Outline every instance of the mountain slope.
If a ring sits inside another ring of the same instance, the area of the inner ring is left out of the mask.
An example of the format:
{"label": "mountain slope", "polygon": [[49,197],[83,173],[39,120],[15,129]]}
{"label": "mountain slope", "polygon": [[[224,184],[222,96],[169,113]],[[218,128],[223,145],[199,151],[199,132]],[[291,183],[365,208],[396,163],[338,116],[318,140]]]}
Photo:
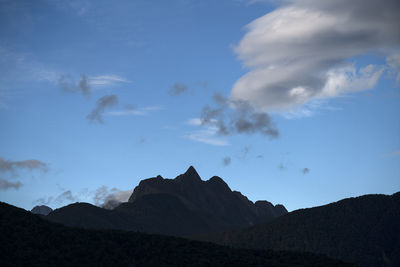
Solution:
{"label": "mountain slope", "polygon": [[43,220],[42,217],[4,203],[0,203],[0,231],[1,235],[0,250],[0,266],[135,266],[351,266],[342,262],[330,259],[324,256],[305,253],[262,251],[229,248],[212,244],[179,238],[109,230],[87,230],[67,227]]}
{"label": "mountain slope", "polygon": [[264,201],[251,202],[239,192],[232,191],[226,183],[220,178],[215,176],[206,181],[202,180],[192,165],[184,174],[178,176],[174,179],[165,179],[160,176],[143,180],[139,184],[134,190],[127,203],[123,203],[113,210],[105,210],[86,203],[77,203],[55,210],[46,217],[49,221],[58,222],[70,226],[74,226],[98,229],[110,229],[133,230],[161,234],[181,236],[205,233],[211,233],[231,229],[250,226],[260,222],[267,222],[288,212],[282,204],[274,206],[270,202]]}
{"label": "mountain slope", "polygon": [[400,192],[390,196],[382,195],[367,195],[360,197],[346,199],[320,207],[298,210],[285,215],[270,222],[241,230],[226,232],[201,238],[205,240],[213,241],[220,244],[231,245],[237,247],[283,250],[305,251],[325,254],[331,257],[367,266],[400,266]]}

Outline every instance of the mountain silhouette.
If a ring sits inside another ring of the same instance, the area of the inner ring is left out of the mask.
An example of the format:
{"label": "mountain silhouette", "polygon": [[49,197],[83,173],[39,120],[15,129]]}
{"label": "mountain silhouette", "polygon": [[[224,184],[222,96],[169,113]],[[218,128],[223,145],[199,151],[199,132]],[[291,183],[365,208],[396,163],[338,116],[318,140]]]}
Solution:
{"label": "mountain silhouette", "polygon": [[38,205],[34,207],[31,211],[32,213],[40,215],[45,215],[45,216],[49,214],[49,213],[53,211],[51,208],[45,205]]}
{"label": "mountain silhouette", "polygon": [[199,238],[200,239],[237,247],[250,248],[298,251],[320,253],[335,258],[365,266],[400,266],[400,192],[390,196],[384,195],[367,195],[355,198],[346,199],[323,206],[313,208],[297,210],[289,213],[270,222],[245,229],[235,230]]}
{"label": "mountain silhouette", "polygon": [[107,210],[85,203],[75,203],[51,212],[46,218],[51,221],[57,222],[70,226],[98,229],[110,229],[131,230],[168,235],[183,236],[218,232],[226,230],[250,226],[272,220],[288,212],[283,205],[273,205],[267,201],[258,201],[254,204],[239,192],[231,190],[227,184],[219,177],[215,176],[206,181],[202,180],[194,167],[190,166],[186,172],[173,179],[165,179],[160,176],[142,180],[134,190],[127,203],[123,203],[112,210]]}
{"label": "mountain silhouette", "polygon": [[1,235],[0,250],[0,266],[4,267],[25,266],[270,266],[274,267],[283,266],[354,266],[337,260],[332,260],[325,256],[308,253],[264,251],[243,249],[235,249],[204,242],[195,241],[181,238],[111,230],[91,230],[79,228],[72,228],[50,222],[37,215],[19,208],[0,202],[0,231]]}

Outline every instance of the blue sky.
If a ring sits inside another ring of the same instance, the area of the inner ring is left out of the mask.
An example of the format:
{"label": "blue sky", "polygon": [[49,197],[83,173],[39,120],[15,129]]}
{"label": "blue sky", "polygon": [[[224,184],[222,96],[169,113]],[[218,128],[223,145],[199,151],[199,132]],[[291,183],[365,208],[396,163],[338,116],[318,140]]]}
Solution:
{"label": "blue sky", "polygon": [[247,1],[243,0],[203,1],[188,0],[158,1],[14,1],[2,0],[0,4],[0,169],[0,200],[30,210],[35,204],[47,204],[54,208],[76,201],[85,201],[101,205],[101,194],[123,193],[134,188],[140,180],[160,174],[171,179],[193,165],[205,181],[214,175],[222,177],[232,189],[240,191],[254,201],[262,199],[283,204],[290,210],[321,205],[347,197],[371,193],[391,194],[400,190],[400,73],[399,5],[394,1],[367,0],[360,8],[357,0],[350,4],[345,1]]}

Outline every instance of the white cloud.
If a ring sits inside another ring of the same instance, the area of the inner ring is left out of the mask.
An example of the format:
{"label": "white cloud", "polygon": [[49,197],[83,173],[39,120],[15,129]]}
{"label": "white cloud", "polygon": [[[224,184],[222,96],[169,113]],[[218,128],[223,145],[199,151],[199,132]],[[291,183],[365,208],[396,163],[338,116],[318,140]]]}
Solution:
{"label": "white cloud", "polygon": [[[202,127],[202,129],[200,130],[194,131],[186,135],[185,137],[194,141],[216,146],[226,146],[230,144],[224,139],[222,139],[218,133],[218,128],[214,126],[208,125],[204,125],[204,124],[201,118],[191,118],[186,121],[186,124],[191,126]],[[214,119],[210,119],[214,122],[217,121]]]}
{"label": "white cloud", "polygon": [[201,126],[202,124],[202,120],[199,118],[193,118],[189,119],[186,123],[189,125],[196,126]]}
{"label": "white cloud", "polygon": [[[345,94],[370,89],[374,87],[385,70],[397,68],[398,51],[400,50],[400,32],[397,27],[400,23],[400,2],[396,0],[356,0],[350,1],[340,0],[330,1],[308,0],[289,0],[284,2],[283,6],[255,20],[248,25],[246,34],[235,48],[235,51],[245,67],[249,68],[249,72],[239,79],[232,88],[231,99],[248,101],[252,106],[263,111],[290,112],[297,109],[312,100],[333,98]],[[358,69],[352,62],[353,57],[378,52],[387,57],[388,65],[378,66],[371,64]],[[396,76],[400,79],[397,69]]]}
{"label": "white cloud", "polygon": [[200,130],[186,135],[186,138],[188,138],[194,141],[201,142],[199,143],[204,143],[209,145],[218,146],[226,146],[230,144],[226,141],[220,138],[215,137],[215,132],[207,130]]}
{"label": "white cloud", "polygon": [[185,137],[194,141],[216,146],[226,146],[230,144],[225,140],[217,137],[217,129],[208,128],[208,129],[199,130],[191,133],[185,136]]}
{"label": "white cloud", "polygon": [[130,105],[124,108],[126,109],[120,110],[107,112],[107,115],[116,116],[143,116],[148,115],[153,112],[156,111],[162,110],[165,108],[161,106],[151,106],[139,108],[135,108],[134,106]]}
{"label": "white cloud", "polygon": [[94,76],[89,77],[89,84],[92,86],[102,86],[113,85],[117,83],[129,83],[130,81],[122,77],[116,75],[110,74],[106,75]]}

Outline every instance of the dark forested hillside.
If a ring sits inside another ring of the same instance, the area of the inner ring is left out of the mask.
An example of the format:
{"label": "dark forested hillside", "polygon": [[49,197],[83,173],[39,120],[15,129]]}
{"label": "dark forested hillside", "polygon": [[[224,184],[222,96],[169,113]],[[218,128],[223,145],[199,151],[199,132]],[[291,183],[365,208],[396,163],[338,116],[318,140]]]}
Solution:
{"label": "dark forested hillside", "polygon": [[322,266],[351,266],[342,262],[330,259],[325,256],[306,253],[262,251],[241,249],[235,249],[207,243],[178,238],[112,230],[89,230],[67,227],[44,220],[39,216],[7,204],[0,202],[0,266],[115,266]]}
{"label": "dark forested hillside", "polygon": [[366,195],[361,197],[345,199],[331,204],[319,207],[299,210],[295,211],[276,219],[270,223],[262,224],[246,229],[231,231],[203,238],[220,244],[231,245],[238,247],[282,250],[305,251],[325,254],[331,257],[367,266],[400,266],[400,192],[390,196],[382,195]]}
{"label": "dark forested hillside", "polygon": [[185,173],[178,176],[174,179],[165,179],[160,176],[143,180],[134,190],[128,202],[120,205],[110,211],[85,203],[77,203],[55,210],[46,217],[50,221],[61,223],[68,226],[75,226],[96,229],[109,229],[132,230],[160,234],[182,236],[203,233],[212,233],[235,228],[251,226],[261,222],[267,222],[288,212],[283,205],[273,205],[267,201],[258,201],[254,204],[239,192],[231,190],[227,184],[220,178],[215,176],[206,181],[202,180],[192,165]]}

